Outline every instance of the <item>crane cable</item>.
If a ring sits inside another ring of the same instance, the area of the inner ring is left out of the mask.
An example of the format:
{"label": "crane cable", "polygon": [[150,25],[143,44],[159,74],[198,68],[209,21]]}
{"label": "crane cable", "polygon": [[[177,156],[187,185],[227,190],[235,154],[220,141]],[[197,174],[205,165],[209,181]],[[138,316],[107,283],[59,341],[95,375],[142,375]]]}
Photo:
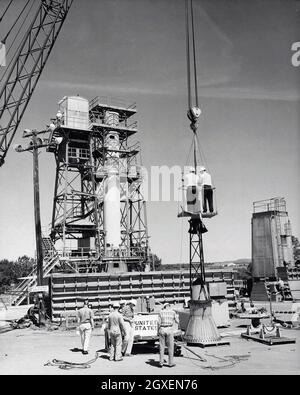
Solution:
{"label": "crane cable", "polygon": [[15,26],[18,22],[23,13],[27,7],[29,3],[32,0],[27,0],[26,4],[24,6],[19,14],[17,18],[11,27],[6,35],[3,40],[0,41],[4,44],[5,44],[7,39],[11,33]]}
{"label": "crane cable", "polygon": [[10,1],[3,13],[0,19],[0,23],[1,23],[4,17],[11,5],[13,1],[14,0],[10,0]]}
{"label": "crane cable", "polygon": [[[189,111],[193,106],[199,107],[198,89],[197,72],[196,49],[195,35],[194,12],[193,0],[185,0],[186,28],[186,49],[187,71],[187,78],[188,100],[188,107]],[[201,162],[209,170],[205,156],[200,144],[198,133],[194,131],[194,139],[192,143],[194,147],[194,165],[198,164],[197,163],[197,153]],[[191,81],[192,77],[193,72],[193,79],[194,85],[192,90],[192,85]],[[190,159],[190,151],[187,160],[188,162]]]}
{"label": "crane cable", "polygon": [[[185,4],[186,22],[186,49],[187,71],[187,76],[188,98],[188,110],[193,106],[192,102],[193,100],[191,78],[192,70],[193,68],[194,90],[193,88],[194,94],[195,104],[198,108],[198,101],[197,72],[196,55],[195,34],[194,21],[193,0],[186,0]],[[192,51],[192,62],[191,59],[191,49]],[[190,42],[190,36],[192,41],[192,45]]]}
{"label": "crane cable", "polygon": [[[24,25],[27,20],[27,18],[30,13],[32,9],[35,4],[36,3],[32,2],[31,6],[28,10],[21,25],[20,26],[15,36],[6,53],[6,57],[9,54],[22,29]],[[19,50],[23,42],[22,39],[21,41],[17,47],[10,61],[0,79],[0,82],[2,82],[10,67],[15,58],[15,57]]]}

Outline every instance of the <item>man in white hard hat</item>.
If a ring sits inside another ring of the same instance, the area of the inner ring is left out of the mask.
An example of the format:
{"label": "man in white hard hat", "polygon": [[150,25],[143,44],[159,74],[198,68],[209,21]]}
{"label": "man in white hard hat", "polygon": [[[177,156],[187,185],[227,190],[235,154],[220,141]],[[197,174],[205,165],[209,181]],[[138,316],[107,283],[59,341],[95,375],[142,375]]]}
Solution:
{"label": "man in white hard hat", "polygon": [[187,207],[187,211],[196,214],[200,212],[199,188],[200,184],[200,179],[198,175],[197,175],[194,167],[190,167],[189,172],[186,174],[185,179],[186,195]]}
{"label": "man in white hard hat", "polygon": [[110,346],[109,359],[112,361],[119,361],[123,360],[121,350],[122,352],[122,336],[125,332],[124,320],[122,316],[118,311],[120,307],[119,303],[115,302],[113,305],[113,311],[109,314],[108,319],[107,327],[110,339]]}
{"label": "man in white hard hat", "polygon": [[131,353],[133,345],[134,335],[134,309],[137,303],[136,300],[132,299],[126,304],[122,310],[122,314],[124,319],[125,327],[125,337],[123,343],[122,350],[122,354],[125,356],[131,356]]}
{"label": "man in white hard hat", "polygon": [[203,213],[207,213],[207,204],[208,202],[208,207],[210,212],[213,213],[214,209],[213,208],[213,192],[211,175],[209,174],[204,166],[201,166],[199,170],[200,172],[200,180],[201,186],[203,189]]}
{"label": "man in white hard hat", "polygon": [[178,317],[174,310],[171,309],[169,303],[164,303],[163,308],[159,313],[158,322],[159,345],[160,347],[160,359],[159,366],[163,368],[164,360],[164,354],[165,346],[167,343],[168,351],[169,367],[175,366],[173,361],[174,353],[174,326],[179,323]]}

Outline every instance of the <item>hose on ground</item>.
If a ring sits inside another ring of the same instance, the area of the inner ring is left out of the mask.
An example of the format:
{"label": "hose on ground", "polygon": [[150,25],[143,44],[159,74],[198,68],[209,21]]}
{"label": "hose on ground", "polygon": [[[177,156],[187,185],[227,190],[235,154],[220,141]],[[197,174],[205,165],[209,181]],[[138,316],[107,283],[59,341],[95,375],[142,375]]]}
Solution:
{"label": "hose on ground", "polygon": [[80,363],[71,362],[62,360],[54,359],[51,361],[49,361],[43,365],[46,366],[55,366],[61,368],[59,369],[68,370],[75,368],[84,369],[90,368],[92,363],[97,362],[95,361],[99,358],[99,354],[97,351],[94,358],[86,362]]}

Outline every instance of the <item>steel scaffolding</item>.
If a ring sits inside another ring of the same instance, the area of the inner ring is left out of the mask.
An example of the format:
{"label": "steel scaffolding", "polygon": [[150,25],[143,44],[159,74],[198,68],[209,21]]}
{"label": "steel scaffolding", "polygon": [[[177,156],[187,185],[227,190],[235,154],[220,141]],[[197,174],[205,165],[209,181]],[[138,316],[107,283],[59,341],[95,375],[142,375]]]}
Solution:
{"label": "steel scaffolding", "polygon": [[[53,120],[55,126],[51,138],[61,137],[63,140],[57,151],[52,150],[56,160],[56,176],[54,194],[51,239],[62,243],[62,259],[76,271],[82,272],[88,269],[95,272],[104,271],[143,271],[149,260],[149,252],[146,213],[146,205],[141,191],[142,181],[142,168],[139,160],[140,146],[138,142],[131,144],[129,140],[137,131],[137,122],[132,120],[137,111],[135,105],[115,104],[112,100],[106,101],[102,98],[97,97],[89,103],[89,128],[83,129],[70,127],[59,120]],[[121,242],[118,248],[111,248],[106,239],[107,235],[105,229],[104,206],[105,183],[108,177],[108,172],[111,167],[117,168],[120,186],[120,238]],[[118,125],[111,125],[107,120],[107,114],[117,114],[118,120]],[[116,136],[117,145],[107,140],[111,135]]]}

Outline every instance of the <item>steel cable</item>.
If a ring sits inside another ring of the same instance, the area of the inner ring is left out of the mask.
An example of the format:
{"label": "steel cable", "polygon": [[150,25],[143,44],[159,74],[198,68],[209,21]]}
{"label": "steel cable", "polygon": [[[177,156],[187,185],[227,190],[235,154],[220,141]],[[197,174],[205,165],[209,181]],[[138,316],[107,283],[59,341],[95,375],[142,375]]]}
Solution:
{"label": "steel cable", "polygon": [[0,23],[1,23],[4,17],[13,1],[14,0],[10,0],[10,1],[3,13],[0,19]]}
{"label": "steel cable", "polygon": [[[34,5],[34,1],[31,6],[27,12],[21,25],[18,30],[7,51],[6,56],[9,54],[23,27],[27,19],[27,18],[31,11]],[[16,56],[23,42],[23,40],[21,40],[21,41],[17,47],[10,61],[0,79],[0,82],[3,82],[2,81],[10,68],[10,67]]]}
{"label": "steel cable", "polygon": [[6,35],[2,41],[1,39],[1,41],[4,45],[6,41],[12,31],[22,15],[31,0],[27,0],[26,4],[25,5],[19,14],[17,18],[10,29],[9,30],[7,34]]}

